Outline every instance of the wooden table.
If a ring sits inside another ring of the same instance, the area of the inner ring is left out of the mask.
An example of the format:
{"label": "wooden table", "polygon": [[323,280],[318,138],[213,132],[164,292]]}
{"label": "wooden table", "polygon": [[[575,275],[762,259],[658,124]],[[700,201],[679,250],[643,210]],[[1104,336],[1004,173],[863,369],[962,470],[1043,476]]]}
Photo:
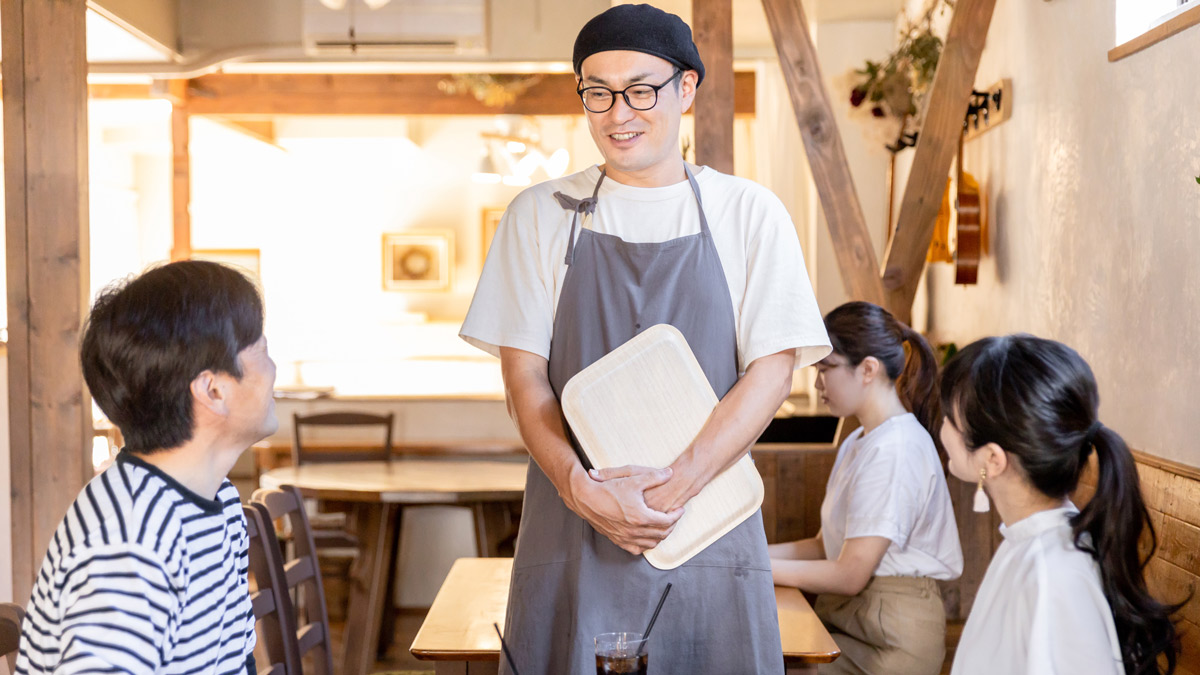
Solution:
{"label": "wooden table", "polygon": [[270,470],[260,477],[261,487],[272,488],[287,484],[296,486],[308,497],[349,502],[355,504],[357,533],[362,548],[353,567],[344,643],[345,647],[341,673],[356,675],[368,672],[377,655],[391,572],[394,568],[398,516],[401,506],[462,505],[473,507],[476,519],[476,533],[482,555],[488,555],[487,512],[483,505],[489,503],[519,501],[523,496],[527,463],[510,461],[406,460],[387,462],[316,463]]}
{"label": "wooden table", "polygon": [[[498,670],[500,644],[492,623],[504,624],[512,563],[508,558],[466,558],[456,561],[415,638],[410,651],[417,659],[434,661],[436,675],[494,675]],[[840,650],[798,589],[775,587],[784,659],[788,673],[816,672],[818,664],[831,662],[840,655]]]}

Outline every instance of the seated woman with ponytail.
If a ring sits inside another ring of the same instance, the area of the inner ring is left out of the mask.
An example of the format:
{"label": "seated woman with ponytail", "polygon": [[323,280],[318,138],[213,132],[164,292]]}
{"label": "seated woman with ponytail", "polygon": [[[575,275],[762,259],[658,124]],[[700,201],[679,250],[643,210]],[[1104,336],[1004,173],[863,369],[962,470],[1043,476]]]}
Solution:
{"label": "seated woman with ponytail", "polygon": [[[1148,595],[1137,544],[1145,529],[1152,530],[1140,491],[1134,458],[1119,435],[1098,422],[1098,388],[1090,368],[1076,352],[1060,343],[1024,335],[979,340],[964,349],[944,368],[941,401],[946,417],[940,434],[950,458],[950,471],[960,479],[979,483],[979,505],[986,511],[990,496],[1004,524],[1001,529],[1004,538],[989,566],[958,645],[952,671],[956,675],[1087,673],[1093,675],[1173,672],[1175,663],[1175,630],[1169,615],[1175,610]],[[1094,450],[1097,457],[1098,476],[1096,493],[1081,512],[1068,499]]]}
{"label": "seated woman with ponytail", "polygon": [[944,473],[933,437],[940,415],[936,390],[937,368],[932,351],[923,337],[874,304],[854,302],[839,306],[824,318],[834,352],[817,364],[816,387],[835,416],[855,416],[862,423],[840,446],[821,510],[821,532],[814,538],[770,546],[774,582],[820,595],[814,608],[843,652],[837,660],[821,667],[821,672],[914,675],[939,673],[945,656],[945,616],[937,579],[956,579],[962,571],[962,555]]}

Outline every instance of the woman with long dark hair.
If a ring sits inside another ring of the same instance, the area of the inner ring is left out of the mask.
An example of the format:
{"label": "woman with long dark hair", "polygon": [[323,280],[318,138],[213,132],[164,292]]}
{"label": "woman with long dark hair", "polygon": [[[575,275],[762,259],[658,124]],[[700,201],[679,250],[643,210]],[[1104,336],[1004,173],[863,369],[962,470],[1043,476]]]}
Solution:
{"label": "woman with long dark hair", "polygon": [[[959,675],[999,673],[1087,673],[1091,675],[1174,672],[1177,637],[1170,616],[1175,608],[1159,603],[1147,592],[1137,543],[1145,530],[1154,535],[1141,493],[1133,456],[1120,436],[1098,420],[1099,393],[1091,369],[1075,351],[1060,343],[1023,334],[981,340],[968,346],[946,365],[941,380],[941,402],[946,415],[941,434],[953,475],[978,484],[977,505],[986,509],[990,500],[1001,515],[1004,540],[991,561],[956,651],[952,673]],[[1097,491],[1081,512],[1068,499],[1094,451],[1097,458]]]}
{"label": "woman with long dark hair", "polygon": [[957,578],[962,572],[962,555],[944,473],[934,440],[940,417],[937,392],[937,367],[932,351],[924,338],[880,307],[861,301],[840,306],[824,317],[833,352],[817,364],[817,389],[835,416],[856,416],[862,425],[841,444],[821,508],[821,530],[817,537],[770,546],[774,582],[820,595],[814,608],[843,652],[835,662],[821,667],[823,673],[886,673],[894,675],[934,675],[940,671],[945,655],[945,614],[936,580]]}

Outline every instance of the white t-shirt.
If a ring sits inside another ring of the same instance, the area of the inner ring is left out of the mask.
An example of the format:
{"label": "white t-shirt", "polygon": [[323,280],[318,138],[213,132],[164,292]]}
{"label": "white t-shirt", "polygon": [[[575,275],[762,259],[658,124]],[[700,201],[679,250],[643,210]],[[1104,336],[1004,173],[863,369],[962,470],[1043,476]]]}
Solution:
{"label": "white t-shirt", "polygon": [[965,626],[951,671],[955,675],[1060,675],[1082,673],[1090,675],[1121,675],[1125,673],[1111,609],[1102,589],[1098,565],[1090,555],[1076,548],[1068,519],[1078,511],[1073,505],[1037,513],[1000,530],[1004,537],[989,566]]}
{"label": "white t-shirt", "polygon": [[[797,368],[816,362],[830,352],[830,344],[813,294],[795,229],[782,203],[770,191],[750,181],[720,173],[706,166],[695,171],[708,222],[729,288],[735,320],[740,373],[757,358],[795,347]],[[502,345],[549,357],[553,320],[568,265],[564,264],[573,213],[564,209],[552,195],[557,191],[576,198],[590,197],[601,172],[596,167],[527,188],[513,200],[500,222],[460,335],[469,343],[497,356]],[[631,242],[662,242],[697,233],[700,228],[696,201],[688,181],[664,187],[645,188],[626,186],[606,177],[601,187],[595,215],[580,215],[581,226]]]}
{"label": "white t-shirt", "polygon": [[837,560],[846,539],[871,536],[884,537],[892,541],[875,572],[875,576],[908,576],[953,579],[961,575],[963,560],[955,519],[942,467],[932,438],[912,413],[908,413],[890,418],[864,436],[862,428],[856,429],[841,445],[830,476],[821,510],[822,539],[827,559]]}

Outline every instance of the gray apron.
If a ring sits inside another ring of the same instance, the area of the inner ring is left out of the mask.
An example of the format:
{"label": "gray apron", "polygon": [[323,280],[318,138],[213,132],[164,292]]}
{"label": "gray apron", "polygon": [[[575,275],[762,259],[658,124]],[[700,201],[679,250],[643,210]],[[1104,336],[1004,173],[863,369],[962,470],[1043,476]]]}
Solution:
{"label": "gray apron", "polygon": [[[595,672],[593,637],[603,632],[643,631],[667,582],[674,584],[653,631],[648,648],[650,674],[758,675],[784,672],[772,581],[761,510],[685,564],[671,571],[657,570],[642,557],[625,552],[568,509],[536,462],[530,461],[506,618],[505,638],[521,675],[578,675]],[[729,391],[738,379],[736,331],[730,294],[700,199],[700,191],[690,170],[686,172],[700,210],[700,233],[659,243],[631,243],[614,236],[576,227],[580,213],[594,212],[603,171],[591,198],[578,200],[556,193],[563,206],[574,211],[566,260],[568,264],[554,322],[549,362],[549,380],[557,396],[572,376],[646,328],[659,323],[670,323],[683,333],[719,398]],[[502,658],[500,673],[512,672]],[[573,437],[576,453],[588,464]]]}

